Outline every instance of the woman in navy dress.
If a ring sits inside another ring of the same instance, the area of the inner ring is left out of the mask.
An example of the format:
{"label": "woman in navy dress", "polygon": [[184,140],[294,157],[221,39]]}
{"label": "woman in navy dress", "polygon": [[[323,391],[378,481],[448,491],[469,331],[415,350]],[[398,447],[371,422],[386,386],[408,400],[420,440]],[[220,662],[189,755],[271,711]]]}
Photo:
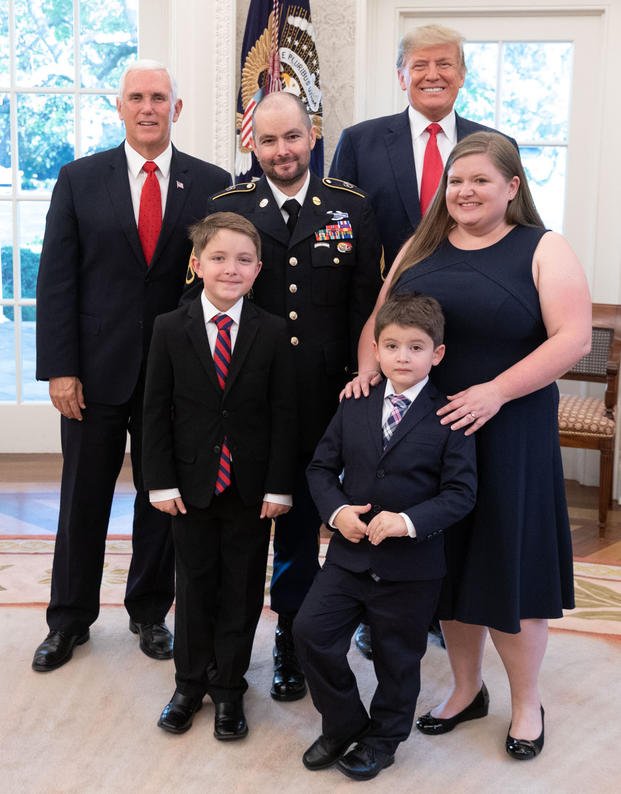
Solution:
{"label": "woman in navy dress", "polygon": [[[477,505],[465,525],[453,528],[446,536],[448,570],[439,614],[454,680],[453,688],[439,705],[417,720],[417,728],[428,735],[445,734],[461,722],[486,716],[490,699],[482,679],[483,650],[488,631],[506,669],[511,691],[512,721],[505,741],[508,754],[521,761],[535,757],[543,747],[543,710],[537,681],[547,642],[547,619],[562,616],[562,609],[574,607],[571,541],[558,437],[556,380],[589,350],[591,337],[591,301],[582,268],[564,237],[545,229],[533,202],[517,151],[504,137],[491,133],[476,133],[460,141],[449,156],[435,200],[417,230],[400,252],[378,297],[377,310],[390,290],[419,292],[433,296],[442,304],[446,319],[446,354],[432,380],[450,399],[438,416],[456,432],[476,433],[479,482]],[[347,396],[365,394],[378,377],[371,351],[372,315],[361,337],[359,351],[360,374],[348,387]]]}

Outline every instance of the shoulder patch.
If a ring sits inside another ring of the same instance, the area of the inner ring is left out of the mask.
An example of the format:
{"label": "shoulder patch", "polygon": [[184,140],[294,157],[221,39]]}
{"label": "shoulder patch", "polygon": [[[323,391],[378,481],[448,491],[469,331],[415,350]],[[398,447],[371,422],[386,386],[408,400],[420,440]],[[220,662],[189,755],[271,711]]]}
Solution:
{"label": "shoulder patch", "polygon": [[367,197],[365,193],[361,189],[349,182],[331,177],[326,177],[321,180],[323,185],[330,188],[343,190],[363,198]]}
{"label": "shoulder patch", "polygon": [[219,193],[212,196],[212,201],[225,196],[237,193],[250,193],[256,189],[256,183],[251,181],[236,184],[228,187]]}

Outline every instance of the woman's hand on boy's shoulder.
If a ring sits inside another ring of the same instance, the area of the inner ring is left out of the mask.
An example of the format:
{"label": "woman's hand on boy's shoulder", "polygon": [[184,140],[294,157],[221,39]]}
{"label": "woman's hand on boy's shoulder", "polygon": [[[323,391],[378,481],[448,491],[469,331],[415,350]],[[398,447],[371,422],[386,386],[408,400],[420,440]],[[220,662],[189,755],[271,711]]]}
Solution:
{"label": "woman's hand on boy's shoulder", "polygon": [[349,399],[353,397],[358,400],[361,396],[368,397],[370,392],[370,387],[378,384],[381,380],[381,373],[376,370],[368,370],[357,374],[350,382],[348,382],[340,393],[339,402],[344,398]]}

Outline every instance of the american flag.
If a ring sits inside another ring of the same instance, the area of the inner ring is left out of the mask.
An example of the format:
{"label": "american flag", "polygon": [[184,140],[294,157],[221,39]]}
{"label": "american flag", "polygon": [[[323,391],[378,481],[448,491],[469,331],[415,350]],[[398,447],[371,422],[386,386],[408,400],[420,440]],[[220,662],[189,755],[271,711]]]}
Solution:
{"label": "american flag", "polygon": [[237,136],[235,174],[237,181],[246,181],[262,173],[252,151],[252,114],[264,94],[277,90],[285,90],[297,94],[305,104],[318,133],[318,138],[311,155],[311,168],[318,176],[323,176],[322,106],[315,30],[311,20],[309,0],[251,0],[248,12],[241,55],[241,76],[237,107]]}

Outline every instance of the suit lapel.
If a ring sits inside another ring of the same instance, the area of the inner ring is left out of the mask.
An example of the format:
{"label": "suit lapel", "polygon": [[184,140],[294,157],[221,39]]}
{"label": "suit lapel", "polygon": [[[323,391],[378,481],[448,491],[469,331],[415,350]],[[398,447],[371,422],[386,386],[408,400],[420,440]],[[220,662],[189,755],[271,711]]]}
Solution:
{"label": "suit lapel", "polygon": [[258,313],[255,306],[244,298],[237,337],[232,355],[225,387],[225,394],[229,392],[241,370],[259,329]]}
{"label": "suit lapel", "polygon": [[[150,273],[157,264],[159,257],[175,228],[190,191],[192,182],[191,173],[185,162],[184,156],[173,146],[168,189],[164,216],[162,220],[162,226],[151,264],[149,268]],[[205,196],[205,205],[208,200]]]}
{"label": "suit lapel", "polygon": [[119,226],[126,237],[129,245],[135,256],[136,264],[146,271],[147,266],[139,239],[137,227],[135,219],[127,170],[127,163],[123,143],[114,152],[106,179],[110,200],[118,219]]}
{"label": "suit lapel", "polygon": [[385,381],[382,381],[378,386],[374,388],[366,401],[367,409],[367,422],[370,435],[378,458],[383,454],[382,416],[385,388]]}
{"label": "suit lapel", "polygon": [[188,305],[188,315],[185,328],[190,344],[195,351],[201,363],[214,387],[220,392],[220,388],[217,377],[215,366],[209,345],[200,295]]}
{"label": "suit lapel", "polygon": [[[429,381],[409,408],[397,426],[383,454],[388,453],[404,438],[415,428],[417,424],[427,416],[431,412],[436,410],[438,406],[438,393]],[[437,417],[438,425],[441,420]]]}
{"label": "suit lapel", "polygon": [[412,226],[416,228],[421,218],[420,204],[418,192],[417,179],[409,120],[408,109],[396,117],[396,121],[392,128],[385,134],[385,141],[397,188],[409,219]]}

